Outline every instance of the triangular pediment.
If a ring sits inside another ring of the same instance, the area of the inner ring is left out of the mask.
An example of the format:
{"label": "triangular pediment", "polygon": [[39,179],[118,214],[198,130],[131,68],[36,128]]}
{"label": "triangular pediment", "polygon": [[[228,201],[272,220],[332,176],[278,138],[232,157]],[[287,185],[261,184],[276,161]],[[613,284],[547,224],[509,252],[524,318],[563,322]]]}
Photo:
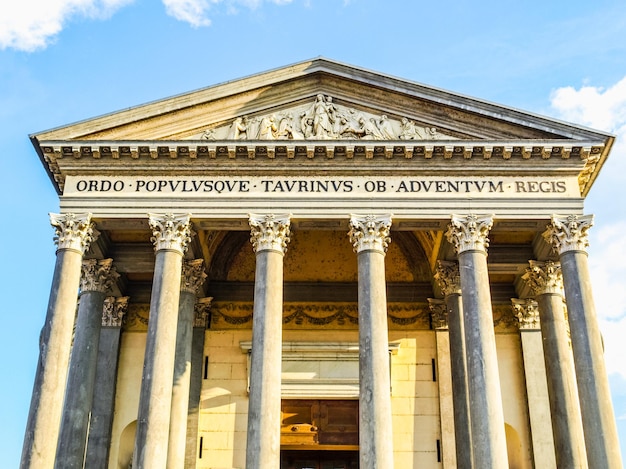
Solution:
{"label": "triangular pediment", "polygon": [[[588,139],[598,138],[599,133],[579,127],[430,87],[322,59],[317,59],[154,102],[36,134],[37,140],[185,140],[204,139],[227,140],[237,138],[250,140],[277,139],[343,139],[392,140],[396,139],[439,140]],[[262,122],[264,127],[273,126],[275,130],[260,129]],[[246,132],[233,130],[239,124]],[[315,106],[319,99],[323,101],[322,106]]]}
{"label": "triangular pediment", "polygon": [[[557,158],[580,171],[581,194],[588,191],[611,148],[614,137],[608,134],[382,74],[319,58],[172,97],[32,135],[31,139],[57,187],[61,190],[68,165],[59,162],[66,156],[74,157],[111,155],[114,159],[127,156],[136,160],[182,155],[191,156],[225,154],[232,159],[244,155],[285,155],[289,159],[296,155],[345,155],[348,159],[359,152],[369,158],[384,154],[386,158],[422,156],[433,161],[440,157],[447,161],[455,155],[465,159],[480,158],[486,164],[493,154],[506,160],[518,158],[524,160]],[[583,164],[572,165],[573,155]]]}

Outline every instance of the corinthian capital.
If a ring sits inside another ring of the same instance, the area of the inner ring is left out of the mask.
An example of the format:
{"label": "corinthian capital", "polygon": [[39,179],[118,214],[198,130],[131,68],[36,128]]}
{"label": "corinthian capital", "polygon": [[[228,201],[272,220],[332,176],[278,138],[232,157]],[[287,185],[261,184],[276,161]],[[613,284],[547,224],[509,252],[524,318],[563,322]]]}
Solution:
{"label": "corinthian capital", "polygon": [[91,213],[79,214],[68,213],[64,214],[59,214],[49,213],[50,221],[55,230],[54,241],[57,246],[58,250],[69,249],[78,251],[82,254],[88,251],[91,242],[95,240],[99,234],[91,221]]}
{"label": "corinthian capital", "polygon": [[251,230],[251,235],[250,242],[252,243],[254,252],[258,252],[268,250],[277,251],[283,254],[287,251],[287,245],[290,240],[290,214],[279,215],[269,214],[262,215],[256,214],[249,214],[249,223]]}
{"label": "corinthian capital", "polygon": [[202,328],[206,329],[210,310],[211,308],[213,297],[199,298],[194,307],[194,311],[193,328]]}
{"label": "corinthian capital", "polygon": [[564,216],[552,215],[550,223],[543,234],[544,239],[560,254],[569,251],[586,251],[589,244],[588,239],[588,231],[593,225],[593,215],[580,216],[574,215]]}
{"label": "corinthian capital", "polygon": [[367,250],[373,250],[385,253],[391,240],[389,234],[392,222],[391,215],[367,215],[363,216],[355,215],[351,215],[350,222],[350,230],[348,235],[353,246],[354,251],[358,253]]}
{"label": "corinthian capital", "polygon": [[466,216],[452,215],[451,221],[446,232],[446,236],[448,240],[455,248],[458,254],[471,250],[477,250],[486,252],[489,244],[488,234],[493,224],[493,215],[479,216],[472,214]]}
{"label": "corinthian capital", "polygon": [[186,261],[183,263],[181,280],[181,291],[191,293],[195,295],[204,282],[207,276],[204,270],[204,263],[203,259],[194,259],[196,260]]}
{"label": "corinthian capital", "polygon": [[518,324],[519,329],[537,329],[540,327],[539,318],[538,305],[536,301],[531,299],[511,299],[513,312]]}
{"label": "corinthian capital", "polygon": [[442,261],[438,261],[436,271],[434,277],[443,293],[445,297],[452,294],[461,294],[460,277],[458,263],[456,262]]}
{"label": "corinthian capital", "polygon": [[122,325],[124,316],[127,310],[129,297],[108,297],[104,300],[102,319],[102,327],[121,327]]}
{"label": "corinthian capital", "polygon": [[448,329],[448,311],[445,302],[442,300],[429,298],[428,301],[430,310],[432,327],[435,329]]}
{"label": "corinthian capital", "polygon": [[529,263],[530,267],[527,268],[525,273],[521,278],[527,282],[534,295],[549,294],[547,293],[561,294],[563,289],[563,283],[561,267],[560,263],[551,261],[541,262],[531,260]]}
{"label": "corinthian capital", "polygon": [[91,259],[82,261],[81,292],[90,291],[105,293],[110,290],[112,284],[119,276],[112,264],[112,259],[105,259],[101,260]]}
{"label": "corinthian capital", "polygon": [[151,239],[155,247],[155,251],[164,250],[173,250],[183,254],[186,250],[187,246],[191,239],[191,229],[190,214],[180,215],[175,215],[171,213],[165,214],[154,214],[149,214],[149,225],[153,232]]}

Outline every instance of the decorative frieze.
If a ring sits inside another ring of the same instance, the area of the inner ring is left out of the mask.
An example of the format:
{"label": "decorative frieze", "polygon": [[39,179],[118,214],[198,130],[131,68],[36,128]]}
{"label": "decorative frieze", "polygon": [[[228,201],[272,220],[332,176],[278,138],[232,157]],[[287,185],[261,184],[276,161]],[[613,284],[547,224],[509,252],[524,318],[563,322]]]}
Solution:
{"label": "decorative frieze", "polygon": [[453,294],[461,294],[460,277],[458,264],[457,262],[443,261],[439,260],[437,263],[436,271],[434,277],[438,284],[444,296],[447,296]]}
{"label": "decorative frieze", "polygon": [[194,306],[194,310],[193,327],[198,328],[206,329],[208,325],[208,321],[213,299],[212,297],[206,297],[204,298],[199,298]]}
{"label": "decorative frieze", "polygon": [[128,308],[129,297],[107,297],[104,301],[102,319],[102,327],[121,327],[123,323],[123,320]]}
{"label": "decorative frieze", "polygon": [[527,268],[525,273],[522,277],[527,283],[534,295],[550,294],[549,293],[562,295],[563,291],[563,281],[561,267],[561,263],[552,261],[540,262],[533,260],[529,261],[530,267]]}
{"label": "decorative frieze", "polygon": [[479,216],[474,214],[470,214],[466,216],[453,215],[450,223],[446,232],[446,236],[448,240],[454,247],[458,254],[466,251],[475,250],[486,252],[489,244],[488,234],[493,224],[493,215],[485,215]]}
{"label": "decorative frieze", "polygon": [[517,320],[518,326],[520,330],[526,330],[539,329],[540,325],[538,306],[536,300],[530,299],[511,299],[513,315]]}
{"label": "decorative frieze", "polygon": [[287,251],[287,245],[290,240],[290,219],[291,215],[281,215],[267,214],[263,215],[257,214],[249,214],[249,223],[251,230],[251,236],[250,241],[253,247],[254,252],[269,250],[277,251],[283,254]]}
{"label": "decorative frieze", "polygon": [[446,304],[443,300],[429,298],[428,301],[430,310],[432,327],[434,329],[448,329],[448,312]]}
{"label": "decorative frieze", "polygon": [[385,253],[391,240],[389,236],[392,221],[390,215],[367,215],[363,216],[355,215],[351,215],[349,236],[355,252],[359,253],[366,250],[374,250]]}
{"label": "decorative frieze", "polygon": [[196,295],[199,291],[207,276],[204,270],[204,263],[203,259],[197,259],[183,262],[181,280],[181,292],[187,292]]}
{"label": "decorative frieze", "polygon": [[588,231],[593,225],[593,215],[577,216],[579,215],[570,215],[566,216],[552,215],[551,222],[547,227],[543,235],[547,242],[560,254],[569,251],[585,251],[589,245],[588,236]]}
{"label": "decorative frieze", "polygon": [[180,215],[175,215],[171,213],[163,214],[157,214],[151,213],[149,216],[149,225],[153,232],[151,239],[155,247],[155,251],[164,250],[173,250],[184,254],[188,244],[191,240],[191,229],[190,214]]}
{"label": "decorative frieze", "polygon": [[81,292],[91,291],[105,293],[111,289],[113,282],[119,278],[119,275],[113,266],[113,259],[107,259],[99,260],[95,259],[90,259],[82,261],[81,284]]}
{"label": "decorative frieze", "polygon": [[53,239],[58,249],[70,249],[78,251],[82,254],[88,251],[91,243],[97,239],[99,233],[91,222],[91,213],[77,214],[72,213],[60,214],[49,213],[50,221],[55,230],[55,234]]}

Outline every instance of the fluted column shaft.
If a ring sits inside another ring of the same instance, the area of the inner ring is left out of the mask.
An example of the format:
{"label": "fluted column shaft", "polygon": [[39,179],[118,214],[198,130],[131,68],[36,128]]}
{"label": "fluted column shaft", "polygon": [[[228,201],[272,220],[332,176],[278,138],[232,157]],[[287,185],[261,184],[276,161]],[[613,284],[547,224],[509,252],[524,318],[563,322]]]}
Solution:
{"label": "fluted column shaft", "polygon": [[453,216],[447,234],[448,239],[455,247],[458,253],[458,257],[467,352],[467,368],[472,446],[474,467],[482,469],[500,469],[508,466],[508,461],[501,393],[497,358],[487,263],[487,235],[492,225],[492,217],[480,217],[470,215],[466,217]]}
{"label": "fluted column shaft", "polygon": [[192,333],[196,295],[206,276],[202,259],[197,259],[183,264],[179,305],[172,398],[168,452],[167,469],[185,469],[185,454],[190,383],[192,368],[191,356],[192,352]]}
{"label": "fluted column shaft", "polygon": [[578,389],[589,468],[615,469],[622,468],[622,461],[619,441],[604,358],[602,339],[597,320],[589,273],[587,253],[588,241],[587,233],[593,222],[592,216],[579,217],[575,216],[560,217],[555,215],[544,236],[559,253],[563,278]]}
{"label": "fluted column shaft", "polygon": [[92,405],[96,373],[97,358],[103,307],[106,294],[114,280],[119,276],[112,266],[112,259],[99,260],[89,259],[82,262],[81,292],[73,344],[70,361],[60,433],[54,468],[61,469],[83,468],[90,414]]}
{"label": "fluted column shaft", "polygon": [[183,254],[190,239],[190,216],[158,215],[151,214],[149,220],[153,233],[156,254],[148,325],[148,329],[140,396],[133,466],[142,469],[157,469],[166,467],[168,447],[172,392],[172,381],[174,368],[181,275]]}
{"label": "fluted column shaft", "polygon": [[20,465],[21,469],[49,469],[53,467],[58,440],[71,343],[81,272],[82,258],[94,238],[95,231],[90,221],[90,214],[75,215],[71,214],[50,214],[51,223],[56,230],[55,241],[58,247],[46,317],[40,338],[40,354],[35,376]]}
{"label": "fluted column shaft", "polygon": [[261,469],[278,468],[280,463],[281,364],[282,360],[283,263],[283,258],[289,238],[289,216],[259,215],[250,215],[251,239],[256,256],[251,360],[250,365],[250,381],[246,457],[246,469]]}
{"label": "fluted column shaft", "polygon": [[390,216],[353,216],[350,221],[350,238],[358,257],[358,307],[359,329],[359,395],[359,441],[360,467],[366,468],[389,469],[393,468],[393,431],[391,413],[391,400],[389,350],[385,272],[385,255],[389,241]]}
{"label": "fluted column shaft", "polygon": [[106,468],[108,464],[109,452],[111,444],[111,437],[117,381],[117,374],[122,321],[128,305],[128,297],[109,297],[105,299],[101,319],[101,325],[95,381],[97,385],[94,390],[85,461],[85,468]]}
{"label": "fluted column shaft", "polygon": [[452,376],[453,396],[454,422],[457,469],[471,468],[472,458],[472,449],[470,431],[470,415],[467,378],[466,351],[462,299],[458,263],[439,261],[435,276],[444,295],[447,311],[447,320],[449,333],[451,369]]}
{"label": "fluted column shaft", "polygon": [[557,467],[578,468],[588,468],[587,463],[584,438],[571,352],[569,346],[563,306],[561,268],[558,263],[550,262],[543,263],[531,261],[524,277],[531,287],[538,305],[549,396]]}

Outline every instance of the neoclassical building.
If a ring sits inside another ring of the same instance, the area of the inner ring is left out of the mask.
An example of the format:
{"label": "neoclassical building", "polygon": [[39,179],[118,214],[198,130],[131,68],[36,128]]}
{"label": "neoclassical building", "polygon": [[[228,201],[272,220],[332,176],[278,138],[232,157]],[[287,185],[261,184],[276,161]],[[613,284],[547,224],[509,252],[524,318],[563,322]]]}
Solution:
{"label": "neoclassical building", "polygon": [[348,469],[465,468],[485,469],[622,468],[622,463],[590,283],[586,248],[593,217],[584,211],[584,201],[614,143],[611,135],[324,59],[315,59],[32,135],[32,142],[60,197],[60,214],[50,214],[57,254],[22,457],[22,468],[146,468]]}

